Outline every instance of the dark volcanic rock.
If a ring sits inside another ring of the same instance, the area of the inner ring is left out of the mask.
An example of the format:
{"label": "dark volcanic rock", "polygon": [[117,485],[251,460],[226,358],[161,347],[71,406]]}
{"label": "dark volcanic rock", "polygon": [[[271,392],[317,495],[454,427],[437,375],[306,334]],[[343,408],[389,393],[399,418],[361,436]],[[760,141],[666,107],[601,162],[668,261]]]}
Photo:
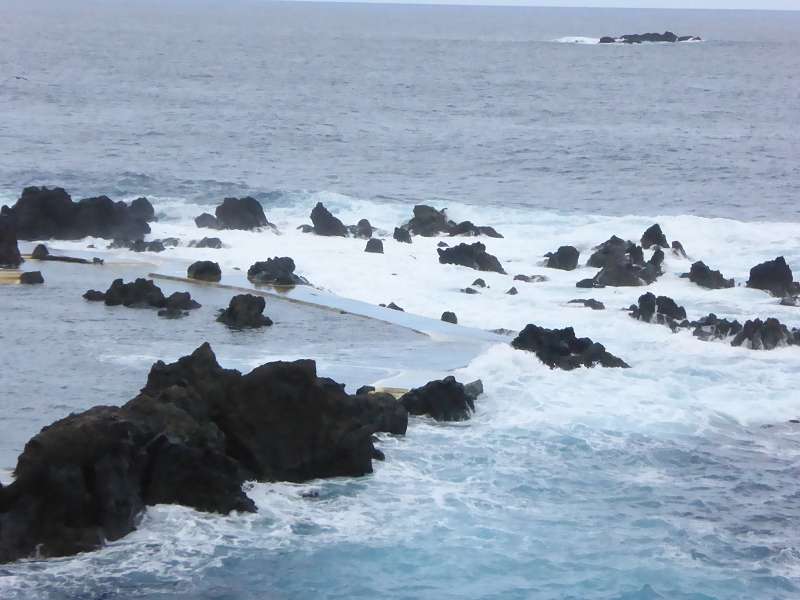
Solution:
{"label": "dark volcanic rock", "polygon": [[640,44],[645,42],[649,42],[653,43],[660,42],[672,43],[690,41],[699,41],[702,39],[697,36],[679,36],[670,31],[661,33],[625,34],[618,38],[614,38],[609,36],[605,36],[601,38],[600,43],[612,43],[635,44]]}
{"label": "dark volcanic rock", "polygon": [[518,294],[518,290],[514,287],[511,287],[506,293],[506,294],[511,295],[516,295]]}
{"label": "dark volcanic rock", "polygon": [[288,257],[274,257],[264,261],[260,261],[253,264],[248,270],[247,277],[250,282],[257,284],[284,285],[297,285],[308,284],[307,280],[295,274],[295,264],[292,258]]}
{"label": "dark volcanic rock", "polygon": [[594,248],[594,252],[587,261],[587,266],[598,268],[602,268],[609,263],[618,263],[624,260],[624,255],[628,253],[635,246],[632,242],[626,241],[614,235],[610,239]]}
{"label": "dark volcanic rock", "polygon": [[130,250],[137,252],[153,252],[157,253],[165,251],[164,243],[160,240],[154,240],[147,242],[143,240],[136,240],[130,244]]}
{"label": "dark volcanic rock", "polygon": [[731,343],[734,346],[744,346],[756,350],[771,350],[783,346],[800,344],[800,330],[796,329],[791,330],[774,318],[769,318],[763,321],[759,318],[745,322],[740,332],[736,335]]}
{"label": "dark volcanic rock", "polygon": [[481,288],[485,288],[488,286],[487,285],[484,279],[480,278],[476,278],[472,283],[471,286]]}
{"label": "dark volcanic rock", "polygon": [[29,187],[24,189],[21,196],[14,206],[3,210],[3,214],[11,217],[15,225],[18,238],[30,240],[47,239],[78,239],[89,236],[111,239],[118,238],[136,240],[151,232],[145,219],[141,217],[141,206],[134,209],[123,202],[114,202],[106,196],[84,199],[74,203],[68,193],[61,188]]}
{"label": "dark volcanic rock", "polygon": [[767,261],[756,266],[751,269],[749,278],[747,282],[747,287],[759,289],[768,291],[774,295],[780,297],[791,294],[794,288],[792,271],[785,261],[784,256],[780,256],[771,261]]}
{"label": "dark volcanic rock", "polygon": [[383,253],[383,243],[380,239],[374,238],[370,238],[367,243],[364,251],[368,253]]}
{"label": "dark volcanic rock", "polygon": [[319,201],[311,212],[311,218],[315,234],[325,236],[336,236],[347,237],[347,229],[339,219],[333,216],[327,208]]}
{"label": "dark volcanic rock", "polygon": [[175,308],[166,308],[158,310],[157,316],[167,319],[179,319],[189,315],[187,311]]}
{"label": "dark volcanic rock", "polygon": [[380,304],[381,307],[384,307],[389,309],[398,311],[403,312],[405,312],[403,308],[391,301],[388,305],[384,304]]}
{"label": "dark volcanic rock", "polygon": [[418,415],[428,415],[439,421],[461,421],[469,419],[475,408],[474,404],[475,396],[467,392],[464,385],[456,381],[453,376],[449,376],[444,379],[432,381],[421,387],[410,390],[400,398],[400,402],[407,410],[409,414]]}
{"label": "dark volcanic rock", "polygon": [[273,226],[267,219],[264,213],[262,205],[256,199],[251,197],[237,198],[230,197],[224,199],[221,205],[217,206],[215,210],[216,220],[216,228],[223,229],[250,230],[265,226]]}
{"label": "dark volcanic rock", "polygon": [[98,302],[105,301],[105,293],[97,290],[89,290],[83,294],[83,298],[89,301]]}
{"label": "dark volcanic rock", "polygon": [[597,247],[587,263],[590,266],[601,266],[600,270],[591,281],[591,286],[587,280],[578,281],[577,287],[603,287],[608,286],[621,287],[646,285],[655,281],[662,273],[661,266],[664,259],[663,251],[658,247],[649,261],[645,262],[642,247],[613,236],[609,240]]}
{"label": "dark volcanic rock", "polygon": [[463,243],[451,248],[442,249],[436,248],[439,255],[439,262],[443,264],[456,264],[483,271],[491,271],[505,274],[504,270],[495,256],[487,253],[485,245],[479,242],[470,245]]}
{"label": "dark volcanic rock", "polygon": [[677,330],[680,325],[686,318],[686,312],[684,308],[680,306],[671,298],[664,296],[656,296],[649,292],[639,297],[637,305],[631,305],[630,314],[635,319],[647,322],[653,322],[669,326],[673,331]]}
{"label": "dark volcanic rock", "polygon": [[270,326],[274,323],[263,314],[266,305],[264,297],[250,294],[243,294],[232,297],[228,308],[220,311],[217,321],[223,323],[232,328],[238,329],[255,328],[266,326]]}
{"label": "dark volcanic rock", "polygon": [[446,311],[441,314],[441,320],[453,324],[457,324],[458,322],[456,314],[454,312]]}
{"label": "dark volcanic rock", "polygon": [[537,283],[549,281],[547,277],[540,275],[530,275],[530,276],[522,274],[516,274],[513,279],[516,281],[520,281],[528,283]]}
{"label": "dark volcanic rock", "polygon": [[190,242],[189,246],[197,248],[222,249],[222,243],[220,239],[215,237],[205,237],[200,240]]}
{"label": "dark volcanic rock", "polygon": [[594,278],[587,278],[580,280],[576,283],[576,287],[581,288],[601,288],[606,286],[601,285],[596,282]]}
{"label": "dark volcanic rock", "polygon": [[602,344],[594,342],[588,338],[577,338],[572,327],[561,329],[546,329],[529,323],[511,343],[514,348],[534,352],[540,360],[551,368],[560,368],[566,370],[571,370],[580,366],[591,367],[598,365],[605,367],[615,367],[628,368],[627,364],[617,357],[609,353]]}
{"label": "dark volcanic rock", "polygon": [[40,271],[32,271],[30,272],[24,272],[20,275],[19,282],[21,284],[44,284],[44,279]]}
{"label": "dark volcanic rock", "polygon": [[208,213],[203,213],[195,218],[195,223],[198,228],[202,228],[219,229],[221,228],[217,219],[215,216]]}
{"label": "dark volcanic rock", "polygon": [[165,299],[165,307],[169,310],[178,310],[183,311],[196,309],[201,307],[201,305],[191,298],[190,292],[175,292]]}
{"label": "dark volcanic rock", "polygon": [[196,261],[187,268],[187,277],[193,279],[211,282],[219,282],[221,278],[221,270],[218,264],[212,261]]}
{"label": "dark volcanic rock", "polygon": [[699,261],[692,264],[689,273],[689,280],[694,283],[702,287],[710,289],[721,289],[734,287],[734,279],[727,279],[717,270],[712,271],[705,263]]}
{"label": "dark volcanic rock", "polygon": [[396,227],[394,230],[393,237],[396,241],[404,243],[412,243],[411,235],[407,229],[399,227]]}
{"label": "dark volcanic rock", "polygon": [[562,246],[554,253],[549,253],[545,255],[548,259],[546,263],[546,267],[570,271],[575,269],[577,267],[579,259],[579,252],[574,246]]}
{"label": "dark volcanic rock", "polygon": [[585,307],[591,308],[593,310],[605,310],[605,305],[601,302],[594,299],[572,299],[567,303],[574,304],[581,304]]}
{"label": "dark volcanic rock", "polygon": [[641,246],[647,250],[653,246],[659,246],[664,248],[668,248],[669,244],[663,232],[658,224],[654,224],[647,229],[643,234],[641,238]]}
{"label": "dark volcanic rock", "polygon": [[616,39],[612,37],[606,36],[604,36],[600,38],[599,43],[604,44],[608,44],[615,43]]}
{"label": "dark volcanic rock", "polygon": [[470,295],[479,294],[480,292],[471,287],[467,287],[460,290],[463,293]]}
{"label": "dark volcanic rock", "polygon": [[455,236],[463,235],[472,236],[484,235],[497,238],[503,237],[494,228],[486,226],[477,226],[469,221],[457,223],[448,219],[444,209],[438,210],[426,205],[416,205],[413,210],[413,218],[403,227],[413,234],[428,237],[444,234]]}
{"label": "dark volcanic rock", "polygon": [[23,261],[18,246],[16,231],[12,217],[4,215],[0,215],[0,267],[9,268],[17,268]]}
{"label": "dark volcanic rock", "polygon": [[256,511],[255,505],[241,488],[246,480],[299,482],[321,477],[358,476],[372,472],[373,434],[384,430],[394,433],[404,433],[408,414],[399,402],[380,394],[351,396],[317,376],[313,360],[267,363],[246,374],[221,368],[207,343],[169,366],[160,361],[153,366],[141,393],[122,407],[99,406],[52,423],[29,441],[18,460],[13,484],[0,488],[0,563],[35,555],[43,557],[62,556],[93,550],[134,530],[145,506],[174,502],[205,512]]}

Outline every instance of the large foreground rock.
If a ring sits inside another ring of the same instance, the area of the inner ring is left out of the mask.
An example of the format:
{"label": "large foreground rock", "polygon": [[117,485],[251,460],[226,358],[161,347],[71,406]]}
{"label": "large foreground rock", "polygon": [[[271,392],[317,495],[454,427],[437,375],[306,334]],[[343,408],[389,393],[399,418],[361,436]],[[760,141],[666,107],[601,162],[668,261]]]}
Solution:
{"label": "large foreground rock", "polygon": [[215,208],[215,217],[207,213],[203,213],[195,219],[196,225],[200,228],[240,230],[251,230],[266,226],[275,227],[267,219],[262,206],[255,198],[250,197],[238,198],[230,197],[224,199],[222,203]]}
{"label": "large foreground rock", "polygon": [[581,366],[590,367],[596,366],[629,368],[624,361],[608,352],[602,344],[594,342],[588,338],[577,338],[572,327],[561,329],[547,329],[529,323],[511,343],[514,348],[534,352],[539,359],[551,368],[558,368],[566,370],[571,370]]}
{"label": "large foreground rock", "polygon": [[793,281],[793,273],[782,255],[773,260],[758,264],[751,269],[749,278],[746,286],[767,291],[778,297],[789,295],[797,289]]}
{"label": "large foreground rock", "polygon": [[440,263],[445,264],[454,264],[464,266],[482,271],[491,271],[505,274],[504,270],[496,257],[486,252],[486,248],[484,244],[478,242],[471,244],[461,243],[451,248],[437,248]]}
{"label": "large foreground rock", "polygon": [[266,363],[245,375],[220,367],[208,343],[170,365],[158,361],[152,368],[142,392],[122,407],[100,406],[67,417],[48,426],[28,442],[16,465],[14,482],[0,489],[0,563],[35,555],[45,557],[69,555],[97,548],[134,530],[145,506],[172,502],[208,512],[256,511],[255,505],[241,488],[246,480],[303,481],[319,477],[358,476],[372,472],[373,434],[389,428],[393,433],[404,433],[408,414],[399,402],[377,395],[348,396],[335,382],[318,378],[313,360]]}
{"label": "large foreground rock", "polygon": [[300,285],[309,283],[306,279],[294,273],[296,267],[292,258],[288,257],[274,257],[264,261],[255,262],[248,270],[247,275],[248,280],[255,284],[284,285]]}
{"label": "large foreground rock", "polygon": [[24,189],[18,201],[11,207],[3,207],[2,214],[11,217],[15,225],[18,238],[26,240],[59,239],[79,239],[89,236],[110,239],[117,238],[131,240],[141,239],[151,231],[147,221],[152,209],[146,199],[137,199],[135,208],[123,202],[115,202],[105,196],[83,199],[75,203],[63,188],[29,187]]}
{"label": "large foreground rock", "polygon": [[423,387],[412,389],[401,397],[400,401],[410,414],[417,415],[428,415],[439,421],[461,421],[469,419],[475,408],[474,401],[483,389],[479,381],[466,386],[456,381],[452,375],[443,379],[429,382]]}
{"label": "large foreground rock", "polygon": [[13,220],[10,216],[0,216],[0,268],[17,268],[23,261],[18,246],[18,241]]}
{"label": "large foreground rock", "polygon": [[263,314],[266,304],[264,297],[250,294],[235,295],[231,300],[227,309],[221,309],[216,321],[223,323],[229,327],[235,329],[247,329],[258,328],[266,326],[271,326],[273,323],[271,319]]}
{"label": "large foreground rock", "polygon": [[328,236],[336,236],[345,237],[349,234],[347,228],[338,218],[334,217],[330,211],[319,201],[312,210],[310,217],[313,224],[313,230],[317,235]]}

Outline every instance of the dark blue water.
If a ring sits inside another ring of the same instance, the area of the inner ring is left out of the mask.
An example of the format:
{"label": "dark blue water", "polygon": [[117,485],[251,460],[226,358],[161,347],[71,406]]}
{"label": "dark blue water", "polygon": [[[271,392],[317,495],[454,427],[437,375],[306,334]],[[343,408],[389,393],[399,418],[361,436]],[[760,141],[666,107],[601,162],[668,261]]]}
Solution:
{"label": "dark blue water", "polygon": [[[217,200],[222,195],[290,190],[336,191],[363,198],[511,205],[608,214],[694,214],[752,220],[797,220],[800,179],[798,148],[800,45],[800,13],[394,6],[189,1],[5,0],[0,6],[0,193],[12,201],[24,184],[58,183],[79,194],[153,194]],[[595,36],[666,29],[705,37],[703,44],[606,47],[552,43],[563,36]]]}

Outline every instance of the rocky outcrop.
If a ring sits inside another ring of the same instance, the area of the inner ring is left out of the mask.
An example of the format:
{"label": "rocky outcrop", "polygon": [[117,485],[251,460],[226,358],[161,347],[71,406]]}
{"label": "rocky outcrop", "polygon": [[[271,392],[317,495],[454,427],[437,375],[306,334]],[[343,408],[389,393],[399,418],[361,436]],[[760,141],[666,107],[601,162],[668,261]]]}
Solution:
{"label": "rocky outcrop", "polygon": [[41,261],[46,261],[61,262],[83,264],[103,264],[103,260],[96,258],[91,261],[87,259],[74,257],[51,255],[45,244],[38,244],[34,249],[30,258]]}
{"label": "rocky outcrop", "polygon": [[251,283],[257,284],[280,285],[299,285],[308,284],[307,280],[299,276],[294,273],[296,267],[292,258],[288,257],[274,257],[264,261],[260,261],[255,263],[248,269],[247,278]]}
{"label": "rocky outcrop", "polygon": [[697,261],[691,265],[690,271],[688,277],[690,281],[702,287],[709,289],[722,289],[734,287],[734,280],[725,278],[719,270],[711,270],[703,261]]}
{"label": "rocky outcrop", "polygon": [[653,43],[660,42],[673,43],[691,41],[702,41],[701,37],[691,35],[683,36],[679,36],[670,31],[662,33],[625,34],[617,38],[609,36],[603,36],[598,43],[605,44],[619,43],[624,44],[639,44],[647,42]]}
{"label": "rocky outcrop", "polygon": [[735,336],[730,345],[743,346],[755,350],[772,350],[779,347],[800,344],[800,329],[790,329],[775,318],[769,318],[763,321],[757,318],[745,322],[741,330]]}
{"label": "rocky outcrop", "polygon": [[643,234],[641,238],[641,245],[644,249],[648,249],[654,246],[665,248],[669,248],[669,244],[666,237],[658,224],[654,224],[647,229]]}
{"label": "rocky outcrop", "polygon": [[218,264],[212,261],[196,261],[189,266],[187,270],[187,278],[210,282],[219,282],[221,279],[221,270]]}
{"label": "rocky outcrop", "polygon": [[679,258],[687,259],[688,256],[683,246],[680,241],[674,240],[671,245],[673,255]]}
{"label": "rocky outcrop", "polygon": [[379,304],[380,307],[382,307],[401,312],[405,312],[403,308],[393,302],[391,302],[387,305],[388,304]]}
{"label": "rocky outcrop", "polygon": [[149,204],[145,198],[138,201],[135,209],[123,202],[115,202],[105,196],[83,199],[75,203],[63,188],[29,187],[24,189],[19,199],[11,208],[3,207],[2,214],[11,218],[14,223],[18,238],[26,240],[61,239],[78,239],[90,236],[111,239],[141,239],[150,232],[150,228],[142,214],[149,213],[143,203]]}
{"label": "rocky outcrop", "polygon": [[447,322],[453,324],[457,324],[458,320],[456,314],[450,311],[444,311],[441,316],[441,321]]}
{"label": "rocky outcrop", "polygon": [[313,230],[317,235],[326,236],[334,236],[347,237],[348,231],[342,221],[332,215],[328,209],[319,201],[311,212],[311,220],[313,224]]}
{"label": "rocky outcrop", "polygon": [[9,216],[2,215],[0,218],[0,268],[17,268],[23,261],[18,246],[18,241],[13,219]]}
{"label": "rocky outcrop", "polygon": [[383,243],[381,239],[375,238],[370,238],[367,243],[364,251],[368,253],[378,253],[383,254]]}
{"label": "rocky outcrop", "polygon": [[130,204],[130,210],[133,217],[148,222],[156,221],[155,211],[152,205],[146,197],[140,197],[133,200]]}
{"label": "rocky outcrop", "polygon": [[20,275],[19,282],[21,284],[31,285],[40,284],[44,284],[44,279],[40,271],[32,271],[28,272],[24,272]]}
{"label": "rocky outcrop", "polygon": [[130,308],[150,308],[184,310],[190,310],[200,308],[200,304],[193,300],[188,292],[176,292],[166,298],[161,289],[151,280],[139,278],[132,282],[126,283],[121,278],[113,281],[111,285],[105,293],[95,290],[89,290],[82,296],[87,300],[97,302],[103,302],[108,306],[124,306]]}
{"label": "rocky outcrop", "polygon": [[0,563],[35,555],[43,557],[63,556],[96,549],[133,531],[146,505],[179,504],[207,512],[256,511],[255,504],[241,488],[246,480],[299,482],[321,477],[358,476],[372,472],[372,457],[378,453],[372,441],[375,432],[404,433],[408,414],[399,402],[380,394],[348,396],[339,386],[317,377],[315,363],[309,360],[266,363],[245,375],[220,367],[209,345],[205,344],[173,364],[155,363],[140,394],[121,407],[100,406],[67,417],[48,426],[28,442],[18,460],[13,483],[0,489]]}
{"label": "rocky outcrop", "polygon": [[709,315],[691,323],[689,325],[693,330],[693,335],[703,341],[723,339],[737,335],[742,329],[742,325],[736,320],[721,319],[711,312]]}
{"label": "rocky outcrop", "polygon": [[264,297],[250,294],[242,294],[233,297],[230,301],[228,308],[220,310],[217,321],[223,323],[229,327],[235,329],[249,329],[270,326],[274,323],[268,317],[263,314],[266,304]]}
{"label": "rocky outcrop", "polygon": [[397,226],[394,230],[393,237],[396,241],[403,243],[412,243],[412,239],[410,234],[408,230]]}
{"label": "rocky outcrop", "polygon": [[195,219],[196,227],[203,228],[241,230],[252,230],[267,226],[274,227],[267,219],[262,206],[255,198],[251,197],[238,198],[230,197],[224,199],[222,203],[215,208],[215,217],[207,213],[202,214]]}
{"label": "rocky outcrop", "polygon": [[608,286],[621,287],[626,287],[647,285],[655,281],[662,273],[661,266],[664,259],[664,254],[660,247],[656,248],[650,260],[645,261],[642,247],[613,235],[609,240],[598,246],[587,262],[588,266],[597,267],[601,269],[594,278],[578,281],[577,287],[592,287],[599,288]]}
{"label": "rocky outcrop", "polygon": [[454,247],[445,249],[437,248],[440,264],[454,264],[464,266],[482,271],[491,271],[505,274],[504,270],[496,257],[486,252],[486,248],[484,244],[478,242],[471,244],[462,243]]}
{"label": "rocky outcrop", "polygon": [[506,291],[506,294],[509,295],[516,295],[519,293],[517,289],[515,289],[517,288],[512,286],[509,290]]}
{"label": "rocky outcrop", "polygon": [[548,259],[545,264],[546,267],[551,268],[565,270],[569,271],[573,270],[577,267],[580,253],[574,246],[560,246],[556,252],[552,253],[548,253],[545,255]]}
{"label": "rocky outcrop", "polygon": [[573,299],[567,302],[570,304],[580,304],[593,310],[605,310],[605,305],[601,302],[594,299]]}
{"label": "rocky outcrop", "polygon": [[479,288],[486,288],[488,287],[484,279],[480,278],[476,278],[472,283],[471,286]]}
{"label": "rocky outcrop", "polygon": [[558,368],[566,370],[571,370],[581,366],[588,367],[600,366],[625,368],[629,366],[624,361],[608,352],[602,344],[594,342],[588,338],[577,338],[572,327],[561,329],[547,329],[529,323],[511,343],[514,348],[533,352],[545,364],[551,368]]}
{"label": "rocky outcrop", "polygon": [[593,253],[587,261],[587,266],[598,268],[602,268],[611,263],[618,263],[628,258],[631,252],[635,250],[636,245],[632,242],[624,240],[614,235],[605,242],[595,247]]}
{"label": "rocky outcrop", "polygon": [[764,262],[753,267],[750,271],[750,275],[746,286],[767,291],[778,297],[789,295],[797,291],[797,285],[793,283],[793,273],[782,255],[773,260]]}
{"label": "rocky outcrop", "polygon": [[475,399],[484,391],[479,381],[466,386],[456,381],[452,375],[440,380],[432,381],[421,387],[410,390],[400,398],[400,403],[405,407],[409,414],[416,415],[428,415],[438,421],[461,421],[469,419],[475,408]]}
{"label": "rocky outcrop", "polygon": [[465,235],[470,236],[485,235],[489,237],[501,238],[502,237],[494,228],[486,226],[477,226],[469,221],[459,223],[449,220],[444,209],[438,210],[428,205],[416,205],[413,210],[413,218],[402,227],[412,234],[427,237],[431,237],[442,234],[453,236]]}

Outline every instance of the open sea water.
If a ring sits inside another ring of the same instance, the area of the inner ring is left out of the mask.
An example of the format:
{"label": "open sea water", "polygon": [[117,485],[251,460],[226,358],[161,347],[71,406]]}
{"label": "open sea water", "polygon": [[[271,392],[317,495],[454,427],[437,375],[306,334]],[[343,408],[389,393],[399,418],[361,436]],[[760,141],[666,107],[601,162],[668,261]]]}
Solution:
{"label": "open sea water", "polygon": [[[50,242],[55,251],[76,252],[93,242],[109,260],[105,268],[46,265],[44,287],[0,286],[0,455],[4,481],[25,439],[58,416],[99,403],[121,403],[134,396],[155,359],[171,360],[209,339],[222,365],[244,369],[281,357],[318,358],[320,372],[356,387],[401,372],[424,383],[437,365],[459,364],[459,380],[482,379],[486,390],[471,421],[452,425],[412,418],[407,437],[382,437],[386,459],[370,477],[291,484],[252,484],[259,514],[219,517],[170,505],[148,510],[138,531],[100,551],[70,558],[0,565],[0,598],[93,600],[363,598],[630,600],[786,600],[800,597],[800,443],[797,347],[762,352],[694,340],[691,335],[632,320],[621,309],[636,301],[641,289],[576,290],[574,282],[595,273],[591,268],[562,273],[540,267],[543,253],[573,243],[583,256],[613,233],[633,240],[657,220],[669,238],[682,241],[692,260],[667,256],[664,275],[648,289],[675,298],[694,319],[710,312],[739,319],[772,316],[800,327],[800,310],[742,286],[753,264],[781,255],[800,270],[800,13],[453,7],[169,0],[162,2],[1,0],[0,5],[0,203],[13,203],[25,185],[61,185],[77,198],[104,193],[118,200],[148,195],[159,216],[151,237],[176,236],[183,244],[159,256],[102,251],[102,241]],[[153,271],[166,261],[217,260],[226,274],[277,254],[293,256],[300,274],[327,291],[372,303],[395,301],[410,312],[434,318],[451,309],[466,326],[519,330],[530,322],[549,327],[573,326],[633,365],[629,370],[550,371],[534,357],[501,344],[475,349],[350,317],[267,303],[276,325],[263,335],[232,335],[212,320],[229,295],[198,290],[204,308],[181,321],[165,322],[151,313],[84,305],[81,290]],[[509,297],[510,277],[486,273],[487,288],[472,297],[460,292],[477,274],[461,267],[438,265],[433,238],[397,245],[390,233],[421,202],[448,208],[454,218],[497,227],[505,237],[485,241],[509,272],[548,276]],[[222,250],[188,249],[188,241],[202,236],[192,218],[233,194],[256,196],[281,233],[222,231]],[[364,254],[363,240],[318,238],[295,231],[319,200],[349,224],[366,216],[387,238],[385,255]],[[665,30],[703,36],[702,43],[600,46],[599,36]],[[730,290],[706,291],[679,277],[700,259],[740,284]],[[566,302],[588,294],[606,303],[606,311],[589,311]]]}

